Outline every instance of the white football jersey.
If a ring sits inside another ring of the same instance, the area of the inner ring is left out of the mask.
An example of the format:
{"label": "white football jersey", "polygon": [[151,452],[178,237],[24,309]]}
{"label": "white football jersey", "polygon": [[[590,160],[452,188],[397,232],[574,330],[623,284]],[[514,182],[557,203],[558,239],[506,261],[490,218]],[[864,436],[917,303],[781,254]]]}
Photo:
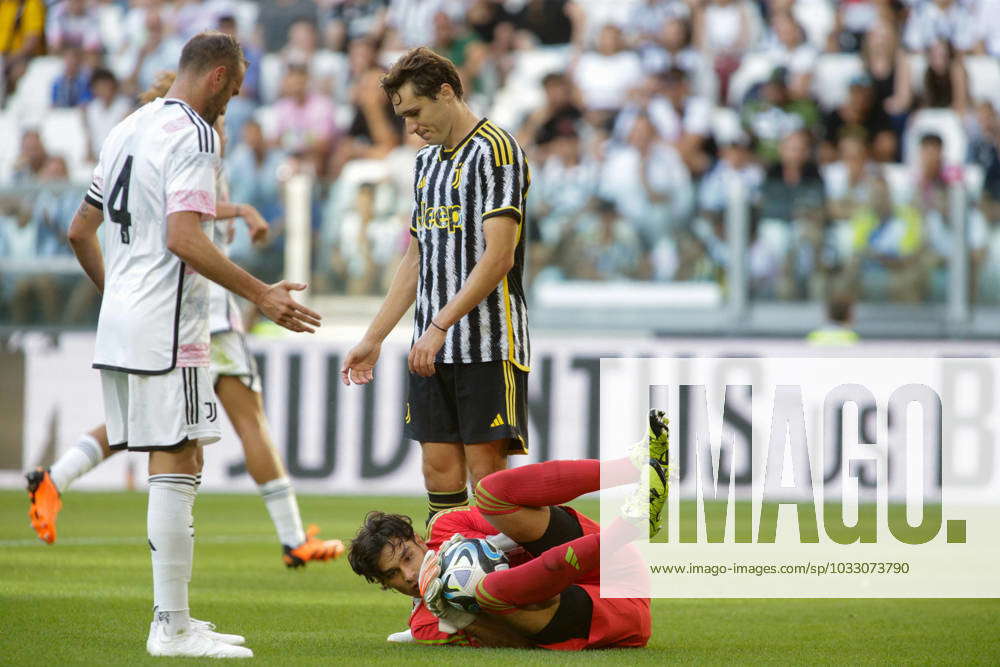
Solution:
{"label": "white football jersey", "polygon": [[209,365],[208,282],[167,249],[167,215],[188,210],[202,214],[203,231],[211,237],[216,198],[216,175],[221,166],[219,137],[209,124],[181,100],[159,98],[142,107],[118,124],[105,140],[86,201],[104,211],[105,284],[98,325],[94,367],[143,374],[163,374],[176,368]]}

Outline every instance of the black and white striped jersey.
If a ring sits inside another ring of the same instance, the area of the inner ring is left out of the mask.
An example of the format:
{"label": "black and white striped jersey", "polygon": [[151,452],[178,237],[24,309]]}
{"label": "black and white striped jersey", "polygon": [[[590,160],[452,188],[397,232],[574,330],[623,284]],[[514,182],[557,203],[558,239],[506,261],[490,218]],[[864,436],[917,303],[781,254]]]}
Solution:
{"label": "black and white striped jersey", "polygon": [[431,326],[431,320],[459,291],[485,250],[484,222],[493,217],[508,216],[518,221],[518,233],[514,265],[495,290],[450,329],[436,361],[443,363],[470,363],[506,360],[525,370],[530,366],[530,352],[527,311],[523,285],[525,250],[525,200],[530,183],[530,172],[524,152],[511,135],[483,118],[467,137],[450,150],[438,145],[424,147],[417,154],[414,178],[415,205],[411,222],[411,232],[420,244],[420,265],[416,302],[414,342]]}

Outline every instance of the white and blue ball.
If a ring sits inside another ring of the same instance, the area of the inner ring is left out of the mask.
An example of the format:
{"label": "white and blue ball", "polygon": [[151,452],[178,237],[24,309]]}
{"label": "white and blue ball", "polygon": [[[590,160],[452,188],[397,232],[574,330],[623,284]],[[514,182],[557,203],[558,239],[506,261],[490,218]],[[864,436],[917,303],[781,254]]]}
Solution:
{"label": "white and blue ball", "polygon": [[509,563],[503,552],[492,545],[484,539],[467,538],[453,544],[440,558],[441,578],[443,585],[443,597],[446,602],[461,610],[472,613],[480,613],[480,608],[476,600],[476,588],[480,581],[488,574],[495,571],[509,569]]}

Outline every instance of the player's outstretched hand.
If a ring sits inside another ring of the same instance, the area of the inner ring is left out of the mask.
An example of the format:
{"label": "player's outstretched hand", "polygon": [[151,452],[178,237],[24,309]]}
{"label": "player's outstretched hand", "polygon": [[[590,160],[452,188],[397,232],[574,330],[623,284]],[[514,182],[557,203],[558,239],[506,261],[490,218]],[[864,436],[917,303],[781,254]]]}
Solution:
{"label": "player's outstretched hand", "polygon": [[277,324],[292,331],[314,333],[314,327],[320,327],[320,315],[300,304],[291,297],[290,292],[305,290],[307,284],[281,281],[272,285],[266,290],[257,306],[263,314]]}
{"label": "player's outstretched hand", "polygon": [[345,385],[356,384],[366,384],[372,382],[374,375],[373,370],[380,354],[380,345],[366,340],[363,340],[350,350],[341,369],[342,380]]}

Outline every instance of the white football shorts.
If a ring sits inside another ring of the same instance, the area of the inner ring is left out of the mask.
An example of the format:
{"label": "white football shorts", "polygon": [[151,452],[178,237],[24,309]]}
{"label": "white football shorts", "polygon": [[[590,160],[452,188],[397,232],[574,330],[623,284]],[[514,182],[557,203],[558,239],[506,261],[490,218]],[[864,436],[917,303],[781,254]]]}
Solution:
{"label": "white football shorts", "polygon": [[101,369],[101,375],[108,439],[112,450],[146,451],[171,450],[180,447],[187,440],[197,440],[199,445],[211,444],[220,439],[219,411],[208,367],[186,367],[175,369],[163,375],[142,375]]}
{"label": "white football shorts", "polygon": [[240,378],[247,387],[256,393],[261,393],[262,385],[255,359],[250,353],[246,344],[245,335],[237,331],[226,331],[211,335],[210,357],[211,383],[214,388],[221,376],[232,376]]}

